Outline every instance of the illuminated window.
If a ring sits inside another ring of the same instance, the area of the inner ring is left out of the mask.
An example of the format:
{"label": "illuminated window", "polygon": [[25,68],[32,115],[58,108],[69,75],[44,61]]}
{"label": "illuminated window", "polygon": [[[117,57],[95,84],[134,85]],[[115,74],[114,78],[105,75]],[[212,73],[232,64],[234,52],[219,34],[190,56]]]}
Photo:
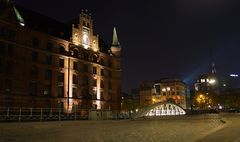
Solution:
{"label": "illuminated window", "polygon": [[166,92],[166,88],[162,88],[162,92]]}

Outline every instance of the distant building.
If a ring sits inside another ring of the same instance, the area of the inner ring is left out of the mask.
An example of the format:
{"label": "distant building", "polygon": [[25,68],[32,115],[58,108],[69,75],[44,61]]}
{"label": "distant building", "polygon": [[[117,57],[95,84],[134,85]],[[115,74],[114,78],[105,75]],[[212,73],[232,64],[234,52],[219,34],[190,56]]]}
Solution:
{"label": "distant building", "polygon": [[211,74],[208,74],[200,75],[196,81],[194,85],[195,87],[195,91],[198,92],[202,92],[206,93],[209,92],[218,91],[218,83],[219,85],[218,79],[215,74],[209,73]]}
{"label": "distant building", "polygon": [[151,105],[155,103],[168,101],[176,104],[180,106],[185,109],[188,108],[187,101],[187,100],[190,96],[189,95],[189,90],[186,84],[180,80],[178,79],[162,79],[157,81],[151,82],[143,82],[140,88],[140,105],[142,106],[146,106]]}
{"label": "distant building", "polygon": [[111,46],[107,46],[104,42],[98,35],[94,35],[93,22],[91,15],[86,11],[82,11],[79,17],[69,25],[57,21],[12,3],[10,0],[0,0],[0,107],[61,107],[65,113],[71,113],[74,107],[80,110],[99,109],[109,109],[115,112],[120,112],[121,82],[121,73],[120,58],[121,48],[117,36],[116,29],[113,30],[113,38]]}

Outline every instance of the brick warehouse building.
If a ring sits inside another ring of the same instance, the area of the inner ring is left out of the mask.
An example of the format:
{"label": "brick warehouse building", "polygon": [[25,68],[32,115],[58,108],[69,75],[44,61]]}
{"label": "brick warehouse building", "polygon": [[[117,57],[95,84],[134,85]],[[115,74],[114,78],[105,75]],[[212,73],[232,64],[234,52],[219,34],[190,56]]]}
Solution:
{"label": "brick warehouse building", "polygon": [[109,109],[115,112],[120,112],[120,106],[121,78],[120,55],[121,50],[117,36],[116,29],[113,30],[113,39],[110,47],[105,44],[98,36],[93,34],[93,21],[90,14],[86,11],[82,11],[78,19],[72,22],[70,26],[67,25],[17,5],[8,0],[0,0],[0,107],[55,107],[53,108],[61,107],[67,113],[71,113],[74,107],[85,110],[92,109]]}

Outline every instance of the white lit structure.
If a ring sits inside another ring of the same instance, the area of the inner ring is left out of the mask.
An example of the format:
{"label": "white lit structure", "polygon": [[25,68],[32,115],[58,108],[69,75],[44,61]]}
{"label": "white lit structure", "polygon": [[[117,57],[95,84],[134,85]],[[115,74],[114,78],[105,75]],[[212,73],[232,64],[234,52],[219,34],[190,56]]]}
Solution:
{"label": "white lit structure", "polygon": [[185,115],[186,113],[186,111],[184,109],[177,105],[172,103],[170,103],[164,102],[166,103],[161,102],[159,103],[157,103],[142,109],[143,110],[138,111],[135,115],[134,118],[144,117],[145,116],[149,117],[156,116],[168,116]]}

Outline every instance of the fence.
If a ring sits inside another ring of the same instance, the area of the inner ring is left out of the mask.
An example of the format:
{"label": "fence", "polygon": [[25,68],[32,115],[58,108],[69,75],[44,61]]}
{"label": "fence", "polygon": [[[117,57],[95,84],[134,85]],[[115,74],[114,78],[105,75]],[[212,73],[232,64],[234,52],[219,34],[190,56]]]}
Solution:
{"label": "fence", "polygon": [[2,121],[6,122],[7,121],[52,121],[71,120],[87,120],[88,118],[88,110],[80,109],[73,109],[73,112],[71,113],[64,113],[62,109],[60,108],[21,108],[23,107],[17,108],[10,107],[6,108],[7,107],[1,108],[0,106],[0,122]]}

